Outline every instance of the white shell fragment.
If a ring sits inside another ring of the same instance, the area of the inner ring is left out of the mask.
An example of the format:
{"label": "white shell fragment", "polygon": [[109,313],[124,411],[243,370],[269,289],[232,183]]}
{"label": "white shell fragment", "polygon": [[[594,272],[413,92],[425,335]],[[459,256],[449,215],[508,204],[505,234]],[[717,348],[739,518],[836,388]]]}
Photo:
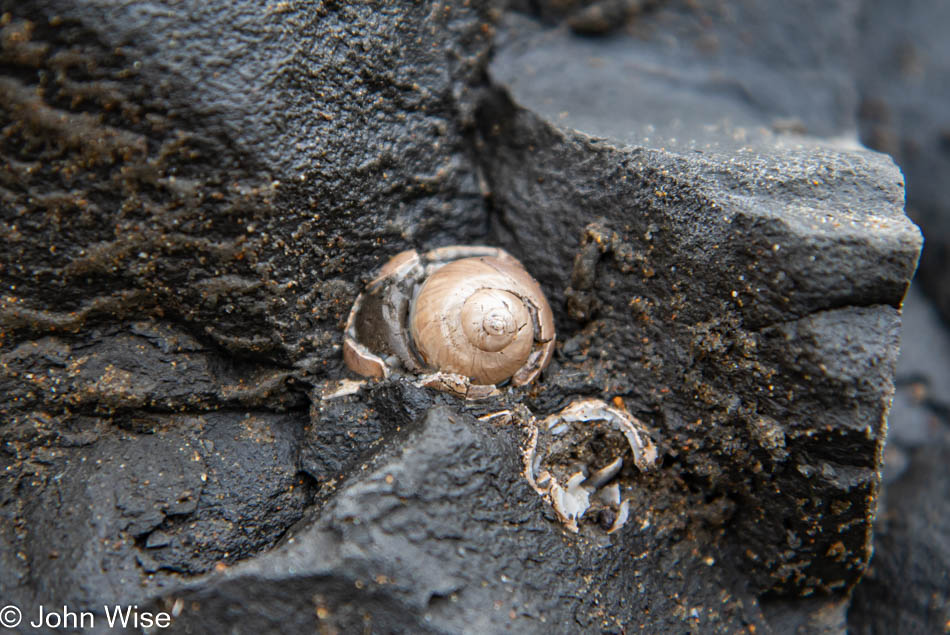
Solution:
{"label": "white shell fragment", "polygon": [[500,391],[493,385],[482,385],[472,384],[467,376],[453,373],[438,372],[424,375],[417,381],[415,385],[452,393],[463,398],[477,400],[499,395]]}
{"label": "white shell fragment", "polygon": [[511,410],[505,409],[480,416],[477,420],[484,422],[501,425],[507,424],[511,422],[513,417]]}
{"label": "white shell fragment", "polygon": [[348,379],[343,379],[329,382],[322,387],[321,396],[321,401],[327,401],[352,395],[357,393],[365,386],[366,382]]}
{"label": "white shell fragment", "polygon": [[[627,412],[596,399],[585,399],[576,402],[530,427],[523,455],[524,473],[530,485],[551,505],[559,519],[570,531],[579,532],[581,519],[592,516],[591,524],[598,524],[607,533],[614,533],[624,526],[630,515],[630,499],[622,497],[624,486],[629,487],[636,474],[653,468],[658,457],[656,447],[642,423]],[[624,469],[626,465],[636,466],[636,472]]]}
{"label": "white shell fragment", "polygon": [[600,470],[592,474],[583,484],[595,490],[601,487],[612,480],[621,470],[623,463],[622,458],[618,456],[615,460]]}
{"label": "white shell fragment", "polygon": [[629,500],[624,500],[621,504],[616,519],[610,528],[606,533],[611,534],[623,527],[627,520],[629,515]]}
{"label": "white shell fragment", "polygon": [[619,507],[621,503],[620,484],[615,483],[609,486],[601,488],[597,493],[598,499],[608,505],[615,507]]}
{"label": "white shell fragment", "polygon": [[581,486],[585,477],[583,473],[578,472],[568,480],[566,488],[562,488],[555,480],[551,487],[551,499],[554,507],[559,516],[566,519],[576,527],[576,521],[582,517],[589,507],[590,491]]}

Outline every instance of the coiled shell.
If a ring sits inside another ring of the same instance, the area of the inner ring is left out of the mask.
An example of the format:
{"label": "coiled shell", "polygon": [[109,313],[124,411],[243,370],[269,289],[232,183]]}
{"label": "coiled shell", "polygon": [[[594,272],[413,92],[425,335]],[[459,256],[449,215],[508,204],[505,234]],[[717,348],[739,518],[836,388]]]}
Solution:
{"label": "coiled shell", "polygon": [[555,339],[552,311],[539,285],[512,256],[497,248],[456,246],[437,249],[420,256],[415,251],[404,252],[391,259],[356,301],[348,322],[343,354],[349,368],[361,374],[380,377],[396,370],[425,375],[423,383],[468,396],[485,396],[490,391],[469,389],[473,386],[491,386],[509,381],[516,386],[532,382],[549,362]]}

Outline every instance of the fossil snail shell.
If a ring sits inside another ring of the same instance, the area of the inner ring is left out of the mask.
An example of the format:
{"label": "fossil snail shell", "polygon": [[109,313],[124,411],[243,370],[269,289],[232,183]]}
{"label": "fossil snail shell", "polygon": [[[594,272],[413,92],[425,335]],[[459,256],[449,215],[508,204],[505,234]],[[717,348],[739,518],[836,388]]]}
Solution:
{"label": "fossil snail shell", "polygon": [[[418,374],[435,373],[440,377],[451,376],[477,386],[500,384],[509,380],[515,385],[523,385],[534,380],[550,360],[555,338],[552,312],[539,285],[512,256],[497,248],[456,246],[437,249],[421,255],[414,251],[404,252],[392,258],[357,300],[348,322],[344,346],[344,357],[351,370],[369,376],[386,376],[394,370]],[[448,386],[442,380],[437,387],[468,396],[465,391]]]}
{"label": "fossil snail shell", "polygon": [[537,284],[522,268],[511,260],[483,257],[460,259],[444,266],[426,280],[413,304],[410,321],[413,340],[420,354],[427,364],[440,370],[467,376],[476,384],[496,384],[514,375],[530,356],[535,339],[532,312],[546,309],[550,312]]}

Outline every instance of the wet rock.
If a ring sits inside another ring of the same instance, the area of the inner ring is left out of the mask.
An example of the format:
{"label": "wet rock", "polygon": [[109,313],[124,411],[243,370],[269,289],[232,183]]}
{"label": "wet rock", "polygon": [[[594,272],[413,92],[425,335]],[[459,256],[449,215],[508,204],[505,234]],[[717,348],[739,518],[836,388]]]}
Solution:
{"label": "wet rock", "polygon": [[[521,475],[521,432],[517,426],[494,426],[445,406],[428,410],[402,444],[380,453],[365,471],[356,473],[340,487],[315,524],[294,534],[275,550],[167,595],[158,606],[185,606],[170,632],[203,632],[219,624],[225,612],[238,632],[308,632],[318,629],[432,632],[575,632],[579,629],[615,632],[632,626],[652,633],[691,629],[731,631],[749,624],[765,626],[754,605],[743,603],[740,576],[717,564],[722,533],[708,527],[710,506],[681,483],[669,482],[646,495],[657,499],[639,502],[633,528],[608,548],[604,541],[581,538],[566,540],[560,525],[544,518],[543,503]],[[656,508],[657,500],[668,500],[671,493],[692,498],[692,507]],[[683,537],[696,532],[695,541]]]}
{"label": "wet rock", "polygon": [[195,575],[212,569],[216,564],[237,561],[272,545],[311,506],[315,490],[309,477],[297,475],[296,452],[301,425],[293,416],[259,412],[216,412],[203,415],[156,416],[151,434],[117,433],[108,421],[85,418],[71,424],[96,430],[96,439],[80,446],[52,443],[28,453],[26,465],[13,464],[16,497],[8,498],[14,534],[7,547],[24,560],[28,568],[15,578],[4,579],[4,598],[20,600],[22,606],[66,604],[75,610],[101,610],[103,603],[133,603],[146,594],[170,585],[180,574]]}
{"label": "wet rock", "polygon": [[[902,214],[902,181],[892,162],[839,135],[854,125],[855,92],[837,59],[856,34],[850,2],[812,4],[779,20],[757,3],[743,4],[740,17],[661,3],[629,20],[620,39],[594,40],[512,21],[497,40],[495,3],[441,2],[385,7],[189,1],[172,5],[0,0],[0,192],[1,208],[0,391],[0,596],[25,604],[66,603],[77,609],[127,601],[172,611],[177,632],[352,631],[719,631],[841,627],[844,594],[864,569],[897,341],[898,309],[919,248],[919,234]],[[563,347],[539,383],[468,405],[397,378],[358,386],[342,383],[341,330],[355,295],[379,265],[401,250],[461,243],[503,245],[526,264],[550,297]],[[658,449],[657,469],[623,474],[627,522],[604,515],[568,534],[523,476],[521,457],[529,424],[583,397],[600,399],[636,418]]]}
{"label": "wet rock", "polygon": [[[767,41],[745,47],[752,60],[732,69],[724,63],[742,44],[731,40],[710,63],[692,41],[673,52],[658,44],[623,39],[587,40],[510,19],[489,72],[501,89],[486,105],[482,120],[482,167],[492,193],[493,219],[502,244],[513,250],[553,293],[553,304],[581,307],[558,323],[562,333],[582,329],[600,359],[591,389],[618,395],[653,428],[666,456],[710,491],[727,493],[738,505],[727,526],[754,590],[782,595],[842,594],[859,580],[870,554],[870,528],[896,357],[900,303],[915,266],[920,234],[902,213],[902,180],[893,162],[850,141],[774,131],[769,118],[801,111],[804,130],[827,135],[848,125],[848,90],[833,66],[817,76],[804,70],[814,59],[808,51],[775,74],[754,53],[769,46]],[[774,95],[772,84],[797,94],[782,110],[720,89],[744,86],[743,94]],[[578,388],[573,378],[585,366],[564,361],[549,377],[549,386]],[[842,22],[848,16],[844,4],[835,7]],[[548,407],[542,392],[535,404]]]}
{"label": "wet rock", "polygon": [[437,401],[448,401],[415,386],[408,380],[403,379],[380,385],[366,386],[361,394],[330,399],[315,398],[310,414],[310,420],[305,428],[300,453],[300,468],[319,483],[328,485],[331,490],[337,484],[346,480],[349,474],[363,466],[384,448],[402,438],[420,416]]}
{"label": "wet rock", "polygon": [[[0,300],[0,468],[3,474],[0,504],[0,596],[35,605],[39,601],[81,608],[147,597],[156,590],[267,550],[318,501],[317,470],[302,439],[308,433],[311,385],[341,374],[339,331],[364,277],[389,256],[406,248],[472,241],[485,232],[483,203],[467,135],[496,17],[491,3],[446,3],[387,8],[247,2],[196,2],[148,6],[37,0],[0,2],[0,216],[2,296]],[[325,462],[353,468],[341,451]]]}
{"label": "wet rock", "polygon": [[[303,395],[294,389],[289,370],[231,359],[168,324],[145,321],[21,341],[0,351],[0,389],[7,396],[2,406],[5,528],[9,533],[4,547],[12,565],[0,571],[0,590],[28,605],[63,602],[76,609],[101,608],[103,601],[133,601],[149,588],[164,585],[168,572],[195,574],[266,548],[301,516],[314,497],[312,479],[298,472],[297,450],[306,414]],[[163,544],[151,537],[156,530],[166,537]]]}
{"label": "wet rock", "polygon": [[366,274],[396,252],[415,246],[466,242],[483,233],[483,208],[465,128],[472,121],[473,100],[469,94],[478,81],[491,41],[493,12],[490,3],[378,8],[328,4],[313,8],[255,2],[190,2],[145,8],[106,2],[4,1],[0,5],[3,21],[0,125],[8,131],[2,141],[4,207],[11,212],[2,227],[4,284],[0,322],[6,334],[80,331],[102,320],[151,316],[188,324],[206,341],[242,357],[267,358],[322,374],[325,361],[338,358],[337,334]]}

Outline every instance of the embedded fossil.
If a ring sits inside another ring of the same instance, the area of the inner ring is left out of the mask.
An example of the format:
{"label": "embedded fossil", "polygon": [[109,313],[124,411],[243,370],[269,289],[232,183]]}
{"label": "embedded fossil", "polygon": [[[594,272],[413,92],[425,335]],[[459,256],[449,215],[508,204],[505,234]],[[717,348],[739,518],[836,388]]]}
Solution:
{"label": "embedded fossil", "polygon": [[533,489],[550,503],[558,517],[571,531],[578,532],[581,517],[597,518],[607,533],[613,533],[622,527],[629,518],[630,501],[623,497],[623,481],[631,474],[623,475],[624,470],[630,463],[642,472],[651,469],[657,460],[657,450],[642,423],[624,411],[596,399],[585,399],[575,402],[530,428],[528,442],[523,455],[524,475]]}
{"label": "embedded fossil", "polygon": [[481,398],[496,393],[496,386],[508,381],[517,386],[532,382],[549,362],[555,343],[553,315],[540,287],[515,258],[500,249],[488,247],[451,246],[420,254],[414,250],[402,252],[388,261],[355,302],[346,325],[343,358],[350,369],[364,376],[382,378],[396,372],[420,375],[419,383],[470,398]]}

